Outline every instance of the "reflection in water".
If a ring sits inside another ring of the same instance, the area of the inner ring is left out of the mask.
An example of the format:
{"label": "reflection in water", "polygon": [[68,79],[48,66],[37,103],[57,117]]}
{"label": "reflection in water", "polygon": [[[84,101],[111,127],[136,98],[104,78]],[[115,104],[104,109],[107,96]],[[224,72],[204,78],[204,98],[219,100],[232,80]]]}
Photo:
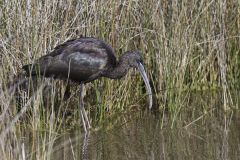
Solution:
{"label": "reflection in water", "polygon": [[82,136],[79,136],[83,134],[78,132],[80,131],[79,130],[73,134],[67,135],[65,135],[58,140],[53,150],[53,159],[68,159],[66,160],[77,159],[85,160],[89,159],[88,156],[88,148],[90,137],[90,132],[86,133]]}
{"label": "reflection in water", "polygon": [[158,113],[148,112],[135,112],[114,116],[108,121],[97,131],[91,131],[91,134],[84,135],[81,131],[81,129],[77,129],[68,134],[64,134],[54,142],[53,148],[48,153],[51,159],[72,160],[78,159],[101,160],[157,160],[162,159],[166,160],[205,159],[239,159],[240,155],[240,115],[237,110],[225,112],[221,110],[222,106],[221,97],[215,97],[210,94],[203,94],[203,96],[195,95],[191,94],[186,98],[187,104],[170,104],[165,108],[177,107],[172,110]]}
{"label": "reflection in water", "polygon": [[225,114],[215,109],[213,109],[205,113],[199,114],[200,111],[196,111],[196,115],[192,110],[186,111],[182,111],[180,116],[172,124],[172,118],[165,115],[165,120],[161,119],[162,115],[144,112],[138,113],[133,113],[130,115],[123,115],[118,118],[113,128],[109,128],[110,124],[107,124],[108,128],[103,128],[98,131],[92,131],[91,135],[79,136],[80,135],[79,131],[76,131],[70,135],[60,138],[55,146],[55,151],[52,155],[53,159],[101,159],[108,160],[117,159],[121,160],[130,159],[146,160],[171,159],[236,159],[240,158],[240,122],[239,124],[240,117],[238,113],[232,114],[234,113]]}
{"label": "reflection in water", "polygon": [[84,136],[82,147],[82,158],[80,159],[85,160],[89,159],[88,158],[88,151],[87,153],[88,149],[87,151],[88,147],[88,145],[90,136],[90,132],[86,132]]}

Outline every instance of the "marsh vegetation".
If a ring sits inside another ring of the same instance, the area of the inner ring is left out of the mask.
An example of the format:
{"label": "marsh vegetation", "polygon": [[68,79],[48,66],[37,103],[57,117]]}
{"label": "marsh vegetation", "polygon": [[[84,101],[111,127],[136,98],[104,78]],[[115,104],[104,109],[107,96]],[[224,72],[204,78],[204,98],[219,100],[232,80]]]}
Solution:
{"label": "marsh vegetation", "polygon": [[[238,91],[240,84],[240,43],[239,39],[240,33],[240,2],[236,0],[193,0],[185,1],[151,0],[147,2],[143,0],[128,0],[117,1],[95,0],[52,0],[40,1],[28,0],[24,1],[14,0],[0,0],[0,129],[0,154],[2,159],[53,159],[54,147],[58,138],[77,129],[82,136],[78,107],[79,101],[78,86],[73,84],[71,88],[71,94],[68,100],[64,100],[64,94],[66,87],[64,82],[50,79],[39,78],[29,78],[25,84],[9,92],[9,88],[20,78],[24,77],[21,69],[24,64],[32,63],[36,59],[48,53],[57,45],[67,40],[82,36],[99,38],[111,45],[118,56],[128,50],[137,49],[141,51],[147,73],[149,77],[154,96],[154,105],[152,116],[160,115],[151,122],[158,124],[156,134],[164,128],[167,119],[169,129],[165,132],[171,132],[190,124],[201,121],[196,125],[207,127],[216,115],[211,112],[217,109],[225,119],[224,123],[230,123],[233,114],[238,115],[239,104]],[[146,108],[147,98],[144,83],[137,72],[133,70],[125,78],[116,81],[103,78],[87,85],[85,89],[85,106],[95,130],[107,132],[120,124],[128,124],[125,118],[119,122],[117,117],[132,114],[138,115]],[[200,108],[190,107],[193,101],[197,101]],[[209,95],[206,99],[199,98],[199,95]],[[217,98],[206,93],[218,94]],[[71,149],[72,155],[76,155],[76,150]],[[231,133],[231,128],[223,130]],[[125,130],[134,129],[126,126]],[[221,154],[213,151],[213,155]],[[203,120],[206,114],[209,118]],[[218,106],[215,102],[214,98],[218,101]],[[209,97],[213,100],[206,101]],[[136,116],[141,120],[142,116]],[[205,141],[210,140],[203,137]],[[153,149],[154,153],[159,151]],[[235,143],[231,139],[230,143]]]}

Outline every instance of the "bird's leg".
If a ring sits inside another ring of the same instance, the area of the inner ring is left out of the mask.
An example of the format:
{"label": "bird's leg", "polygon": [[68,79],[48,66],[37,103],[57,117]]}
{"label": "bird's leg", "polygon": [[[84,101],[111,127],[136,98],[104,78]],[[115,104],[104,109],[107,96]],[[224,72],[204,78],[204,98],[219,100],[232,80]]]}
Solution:
{"label": "bird's leg", "polygon": [[[83,112],[82,109],[80,108],[80,116],[81,116],[82,122],[83,123],[84,131],[85,131],[85,133],[87,133],[86,123],[85,123],[84,116],[83,116]],[[80,106],[81,107],[81,106]]]}
{"label": "bird's leg", "polygon": [[83,96],[83,85],[81,82],[80,87],[80,114],[82,121],[85,133],[87,133],[86,123],[85,122],[84,115],[83,111],[84,113],[83,108],[84,110]]}
{"label": "bird's leg", "polygon": [[87,124],[87,128],[90,129],[91,127],[87,114],[84,107],[83,108],[83,114]]}
{"label": "bird's leg", "polygon": [[71,94],[70,87],[69,83],[67,81],[67,85],[64,93],[64,98],[63,96],[64,101],[68,100],[69,99]]}
{"label": "bird's leg", "polygon": [[[80,112],[83,123],[84,129],[86,133],[88,128],[89,130],[91,128],[89,120],[86,112],[84,107],[83,96],[83,83],[81,83],[80,88]],[[86,128],[86,124],[87,122],[87,126]]]}

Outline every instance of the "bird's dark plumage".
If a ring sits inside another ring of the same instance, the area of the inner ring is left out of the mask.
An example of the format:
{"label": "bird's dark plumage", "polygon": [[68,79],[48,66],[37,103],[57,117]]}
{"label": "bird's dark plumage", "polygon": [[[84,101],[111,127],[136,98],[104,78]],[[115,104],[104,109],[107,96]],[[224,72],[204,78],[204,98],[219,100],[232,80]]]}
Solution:
{"label": "bird's dark plumage", "polygon": [[141,57],[139,51],[130,51],[126,52],[117,60],[115,55],[112,49],[109,45],[102,41],[95,38],[88,38],[81,38],[69,40],[60,45],[56,46],[52,52],[40,58],[34,63],[23,66],[23,69],[26,71],[27,75],[39,75],[47,77],[53,77],[61,79],[69,79],[75,82],[86,83],[94,80],[100,77],[106,77],[114,79],[120,78],[124,76],[130,68],[138,68],[144,81],[149,95],[150,101],[150,109],[152,104],[151,90],[148,79],[143,66]]}
{"label": "bird's dark plumage", "polygon": [[34,75],[39,74],[48,77],[64,78],[64,79],[68,78],[73,81],[78,82],[88,82],[93,80],[101,76],[105,76],[103,75],[117,65],[117,63],[115,55],[110,46],[100,40],[93,38],[78,38],[80,39],[75,39],[67,41],[64,43],[55,47],[52,52],[38,59],[33,65],[31,64],[23,66],[23,68],[27,73],[29,75]]}

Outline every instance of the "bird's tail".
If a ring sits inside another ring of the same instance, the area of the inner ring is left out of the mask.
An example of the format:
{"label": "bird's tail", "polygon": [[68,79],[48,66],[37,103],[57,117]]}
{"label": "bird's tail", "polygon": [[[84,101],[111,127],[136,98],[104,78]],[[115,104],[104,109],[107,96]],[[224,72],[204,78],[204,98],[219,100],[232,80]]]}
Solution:
{"label": "bird's tail", "polygon": [[30,76],[30,75],[34,76],[37,75],[37,71],[40,70],[38,68],[40,67],[36,67],[36,65],[31,64],[26,64],[28,65],[24,65],[22,68],[25,72],[26,76]]}
{"label": "bird's tail", "polygon": [[45,75],[45,71],[46,72],[48,67],[52,62],[52,57],[48,56],[45,56],[41,58],[36,61],[32,64],[28,64],[23,66],[22,69],[26,72],[26,76],[28,76],[33,75],[31,76]]}

